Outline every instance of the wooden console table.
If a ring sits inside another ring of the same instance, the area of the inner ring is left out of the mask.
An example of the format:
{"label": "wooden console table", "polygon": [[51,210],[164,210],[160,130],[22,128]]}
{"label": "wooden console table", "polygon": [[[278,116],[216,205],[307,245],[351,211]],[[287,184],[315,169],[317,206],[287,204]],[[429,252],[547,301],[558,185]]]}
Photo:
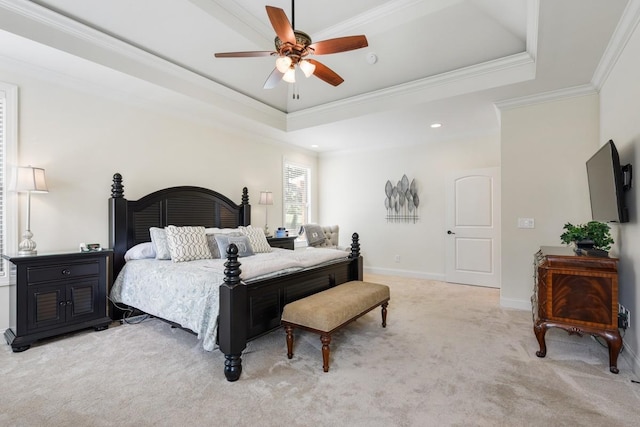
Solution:
{"label": "wooden console table", "polygon": [[622,344],[622,338],[618,329],[618,287],[617,258],[595,257],[576,254],[570,247],[542,247],[535,255],[535,272],[534,291],[531,299],[534,323],[534,332],[541,349],[535,353],[539,357],[546,357],[545,335],[548,328],[555,327],[563,329],[569,333],[578,335],[589,334],[602,337],[608,343],[610,372],[618,374],[617,360]]}

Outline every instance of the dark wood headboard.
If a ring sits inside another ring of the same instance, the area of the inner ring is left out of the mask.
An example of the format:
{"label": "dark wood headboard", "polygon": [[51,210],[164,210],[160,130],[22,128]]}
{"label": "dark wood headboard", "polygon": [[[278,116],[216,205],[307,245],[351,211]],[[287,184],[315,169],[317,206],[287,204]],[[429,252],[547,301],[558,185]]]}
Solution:
{"label": "dark wood headboard", "polygon": [[124,255],[128,249],[139,243],[150,241],[149,227],[164,227],[168,225],[231,228],[250,225],[251,219],[251,207],[249,203],[248,191],[245,186],[242,191],[241,204],[236,204],[227,197],[213,190],[192,186],[177,186],[156,191],[136,200],[128,200],[124,198],[124,188],[121,175],[117,172],[113,177],[109,202],[109,247],[114,250],[114,278],[124,266]]}

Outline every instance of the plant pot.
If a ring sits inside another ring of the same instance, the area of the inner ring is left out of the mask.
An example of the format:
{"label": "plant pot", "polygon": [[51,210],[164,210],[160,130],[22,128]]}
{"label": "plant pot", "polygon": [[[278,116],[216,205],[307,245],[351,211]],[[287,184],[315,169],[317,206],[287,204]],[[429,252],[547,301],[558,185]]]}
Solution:
{"label": "plant pot", "polygon": [[592,249],[594,246],[594,242],[595,241],[586,239],[587,240],[576,241],[575,243],[577,248],[580,249]]}

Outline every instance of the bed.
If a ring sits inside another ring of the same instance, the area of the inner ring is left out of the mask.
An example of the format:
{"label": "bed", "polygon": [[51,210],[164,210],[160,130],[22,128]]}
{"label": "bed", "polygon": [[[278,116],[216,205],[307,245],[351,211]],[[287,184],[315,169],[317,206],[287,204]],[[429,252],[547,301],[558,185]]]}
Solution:
{"label": "bed", "polygon": [[[208,293],[212,298],[217,297],[217,316],[206,326],[207,332],[205,338],[210,341],[213,333],[212,324],[217,325],[215,338],[221,351],[225,356],[224,373],[228,381],[239,380],[242,370],[241,355],[248,341],[278,328],[283,308],[288,303],[351,280],[363,280],[363,262],[357,233],[353,233],[350,249],[343,258],[323,262],[317,266],[311,265],[298,266],[275,273],[266,274],[251,264],[250,257],[240,259],[237,246],[231,243],[219,263],[225,264],[223,273],[211,276],[217,291]],[[125,253],[138,244],[150,241],[149,229],[153,227],[163,228],[171,225],[180,227],[197,225],[208,228],[226,229],[251,226],[251,209],[247,187],[243,188],[239,205],[229,198],[213,190],[190,186],[171,187],[148,194],[137,200],[126,200],[122,176],[116,173],[113,177],[109,202],[109,245],[114,251],[114,277],[118,277],[125,266]],[[303,252],[274,249],[274,257],[278,256],[277,251],[284,251],[297,258],[303,257]],[[147,311],[147,313],[161,318],[182,327],[179,321]],[[251,277],[245,281],[241,266],[243,262]],[[112,317],[117,318],[122,313],[112,305],[111,310]],[[140,300],[140,305],[144,305],[144,294]]]}

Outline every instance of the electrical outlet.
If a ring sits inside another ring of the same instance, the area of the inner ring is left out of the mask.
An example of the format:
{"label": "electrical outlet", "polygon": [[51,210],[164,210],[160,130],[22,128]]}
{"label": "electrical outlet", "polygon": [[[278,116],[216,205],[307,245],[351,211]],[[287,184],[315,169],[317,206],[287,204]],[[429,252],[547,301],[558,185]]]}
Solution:
{"label": "electrical outlet", "polygon": [[400,263],[400,255],[395,255],[395,261],[396,263]]}
{"label": "electrical outlet", "polygon": [[618,327],[627,330],[630,326],[630,312],[625,307],[620,304],[618,304],[619,311],[618,312]]}

